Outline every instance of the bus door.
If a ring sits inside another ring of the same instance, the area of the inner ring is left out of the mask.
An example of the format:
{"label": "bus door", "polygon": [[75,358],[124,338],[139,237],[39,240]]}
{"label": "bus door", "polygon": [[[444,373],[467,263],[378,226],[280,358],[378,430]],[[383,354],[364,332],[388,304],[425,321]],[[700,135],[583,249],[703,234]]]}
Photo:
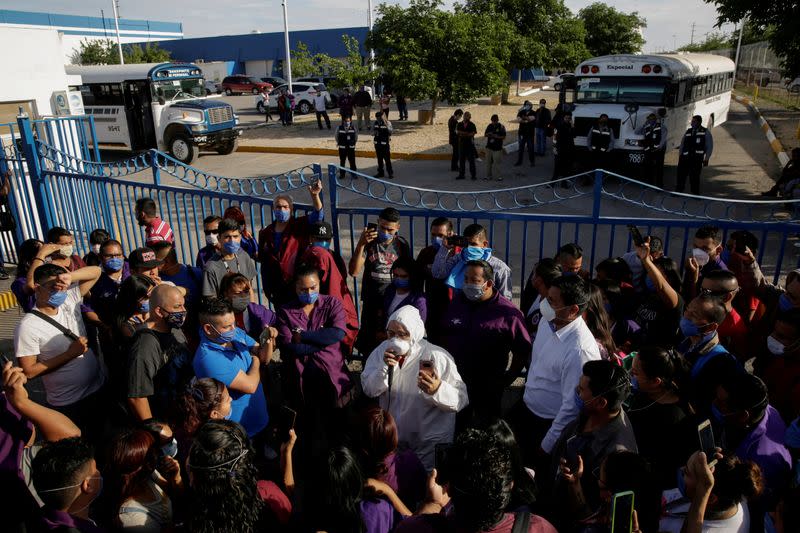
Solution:
{"label": "bus door", "polygon": [[151,148],[157,146],[152,112],[150,91],[148,82],[144,80],[131,80],[124,83],[125,108],[131,137],[131,149],[136,150]]}

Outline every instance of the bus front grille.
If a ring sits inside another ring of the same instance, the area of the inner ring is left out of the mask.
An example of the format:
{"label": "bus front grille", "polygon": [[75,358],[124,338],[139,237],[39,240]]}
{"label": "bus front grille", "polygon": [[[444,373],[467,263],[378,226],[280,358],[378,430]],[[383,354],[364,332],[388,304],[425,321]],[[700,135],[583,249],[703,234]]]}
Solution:
{"label": "bus front grille", "polygon": [[222,107],[213,108],[208,110],[210,124],[213,125],[233,121],[233,110],[231,106],[226,106]]}

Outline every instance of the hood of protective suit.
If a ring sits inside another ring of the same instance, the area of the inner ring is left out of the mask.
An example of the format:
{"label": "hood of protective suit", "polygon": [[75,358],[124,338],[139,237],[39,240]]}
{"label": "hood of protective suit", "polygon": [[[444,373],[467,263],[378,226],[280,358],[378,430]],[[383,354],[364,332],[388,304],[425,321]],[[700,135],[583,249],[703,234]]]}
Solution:
{"label": "hood of protective suit", "polygon": [[410,305],[406,305],[396,310],[389,318],[389,322],[395,321],[402,325],[410,334],[410,342],[412,350],[419,345],[425,334],[425,330],[424,323],[421,318],[418,309]]}

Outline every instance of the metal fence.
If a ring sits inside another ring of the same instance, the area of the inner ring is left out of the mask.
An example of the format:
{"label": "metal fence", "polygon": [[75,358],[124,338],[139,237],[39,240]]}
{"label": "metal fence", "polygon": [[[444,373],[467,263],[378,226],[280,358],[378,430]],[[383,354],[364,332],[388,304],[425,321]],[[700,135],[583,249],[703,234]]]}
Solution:
{"label": "metal fence", "polygon": [[[582,246],[587,268],[606,258],[619,256],[632,249],[627,224],[636,223],[644,233],[662,237],[667,255],[684,262],[696,227],[713,223],[727,232],[747,228],[761,239],[758,258],[766,275],[777,281],[783,271],[799,266],[800,250],[791,244],[800,231],[793,202],[724,200],[669,192],[615,174],[599,170],[552,182],[500,190],[465,192],[448,192],[418,188],[385,181],[330,165],[325,174],[319,165],[311,165],[277,176],[238,179],[219,176],[182,164],[155,149],[116,163],[100,163],[90,137],[83,139],[77,131],[91,131],[91,119],[72,119],[72,131],[77,143],[61,142],[47,131],[59,127],[59,121],[35,123],[23,117],[18,122],[20,145],[15,162],[15,190],[24,192],[11,199],[16,213],[33,222],[14,238],[42,237],[49,227],[63,226],[74,232],[77,253],[88,252],[88,233],[97,228],[105,228],[129,251],[143,244],[143,231],[135,223],[134,208],[137,198],[150,197],[158,202],[162,216],[173,228],[180,261],[191,264],[203,243],[202,220],[211,213],[219,215],[230,205],[240,205],[254,233],[272,222],[271,202],[277,193],[301,193],[304,187],[320,178],[327,184],[325,214],[335,227],[335,246],[346,259],[352,255],[361,230],[386,206],[396,206],[401,214],[401,231],[416,254],[430,243],[429,224],[436,216],[450,217],[459,232],[465,225],[477,222],[486,226],[493,253],[512,268],[515,297],[519,294],[536,260],[552,256],[561,245],[572,241]],[[359,280],[351,279],[352,288],[358,300]],[[294,204],[300,213],[310,206]]]}

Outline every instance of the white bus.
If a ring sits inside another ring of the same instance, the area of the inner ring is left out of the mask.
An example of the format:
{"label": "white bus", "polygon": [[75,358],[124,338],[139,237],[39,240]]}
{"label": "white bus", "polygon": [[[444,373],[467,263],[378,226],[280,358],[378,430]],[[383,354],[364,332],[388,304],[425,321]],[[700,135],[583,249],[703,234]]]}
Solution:
{"label": "white bus", "polygon": [[615,140],[613,153],[623,158],[622,163],[638,165],[644,161],[642,146],[643,136],[635,133],[644,123],[648,114],[657,113],[660,108],[666,109],[665,121],[668,131],[667,150],[678,147],[693,115],[703,116],[703,125],[711,128],[727,121],[733,78],[734,64],[730,59],[717,55],[684,53],[659,55],[612,55],[593,58],[581,63],[575,71],[576,79],[573,116],[577,147],[586,147],[588,132],[603,112],[609,116],[608,124],[613,129]]}
{"label": "white bus", "polygon": [[215,97],[207,97],[202,72],[198,66],[190,63],[163,63],[157,64],[104,65],[98,66],[67,66],[67,73],[81,75],[82,85],[76,88],[82,95],[85,112],[94,116],[98,146],[104,149],[140,150],[154,148],[167,152],[180,161],[189,164],[197,157],[200,148],[214,150],[223,155],[236,150],[239,131],[234,128],[238,121],[231,106]]}

